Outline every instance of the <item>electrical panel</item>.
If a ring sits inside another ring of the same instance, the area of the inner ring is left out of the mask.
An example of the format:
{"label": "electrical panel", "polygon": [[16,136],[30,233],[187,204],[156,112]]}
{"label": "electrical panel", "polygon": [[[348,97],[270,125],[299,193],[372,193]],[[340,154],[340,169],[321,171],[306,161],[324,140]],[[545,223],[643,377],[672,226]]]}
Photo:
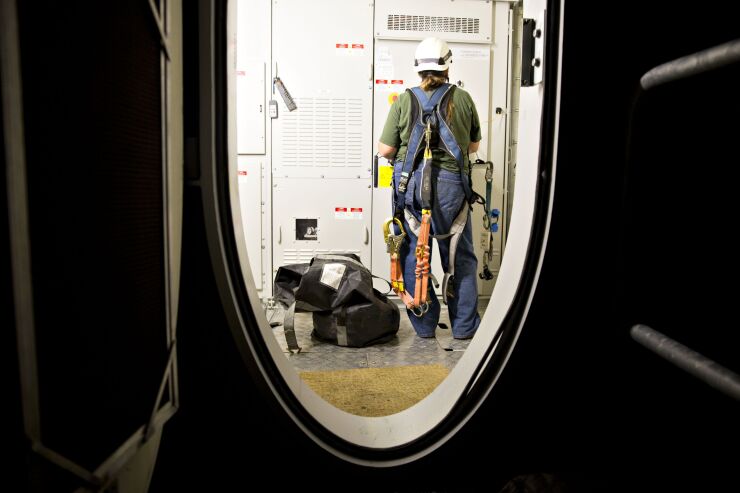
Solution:
{"label": "electrical panel", "polygon": [[282,265],[310,260],[315,254],[341,251],[357,253],[370,267],[371,191],[370,187],[372,150],[371,134],[372,76],[372,6],[365,0],[326,0],[319,9],[315,3],[301,0],[280,0],[273,3],[273,65],[274,97],[278,102],[278,118],[272,119],[273,143],[272,171],[273,177],[272,209],[273,217],[273,274]]}

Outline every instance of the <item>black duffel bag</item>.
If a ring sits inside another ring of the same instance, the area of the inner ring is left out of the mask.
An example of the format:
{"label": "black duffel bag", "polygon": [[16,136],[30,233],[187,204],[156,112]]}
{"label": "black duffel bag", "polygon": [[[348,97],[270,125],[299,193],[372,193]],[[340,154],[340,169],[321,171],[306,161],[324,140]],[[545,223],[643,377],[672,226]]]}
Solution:
{"label": "black duffel bag", "polygon": [[321,340],[345,347],[362,347],[392,339],[399,330],[400,314],[396,304],[389,300],[386,295],[373,288],[373,275],[361,262],[355,254],[328,254],[315,256],[309,264],[295,264],[279,267],[274,282],[274,298],[287,310],[284,322],[285,337],[290,351],[299,351],[294,328],[294,315],[295,311],[312,312],[314,328],[313,335]]}

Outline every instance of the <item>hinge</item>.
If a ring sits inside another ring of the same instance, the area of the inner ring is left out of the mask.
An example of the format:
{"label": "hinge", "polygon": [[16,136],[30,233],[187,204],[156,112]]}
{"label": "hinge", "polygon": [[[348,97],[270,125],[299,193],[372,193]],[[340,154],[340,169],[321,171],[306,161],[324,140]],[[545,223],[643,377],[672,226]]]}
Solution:
{"label": "hinge", "polygon": [[545,19],[545,11],[541,11],[537,19],[527,18],[523,19],[522,44],[521,87],[525,87],[532,86],[542,82],[543,75],[544,55]]}

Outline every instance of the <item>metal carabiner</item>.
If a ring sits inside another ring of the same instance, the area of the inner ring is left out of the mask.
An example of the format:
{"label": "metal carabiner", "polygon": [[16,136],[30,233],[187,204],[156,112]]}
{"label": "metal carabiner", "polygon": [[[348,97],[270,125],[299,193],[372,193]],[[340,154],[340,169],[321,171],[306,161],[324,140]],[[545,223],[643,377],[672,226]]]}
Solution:
{"label": "metal carabiner", "polygon": [[430,307],[429,303],[427,302],[423,302],[425,303],[417,307],[413,307],[410,309],[413,314],[419,318],[429,311]]}
{"label": "metal carabiner", "polygon": [[485,177],[486,182],[492,182],[493,178],[493,164],[491,161],[487,161],[488,162],[485,162],[486,166]]}
{"label": "metal carabiner", "polygon": [[[400,219],[396,217],[391,217],[384,222],[383,227],[384,240],[387,244],[389,241],[389,236],[397,236],[405,237],[406,235],[403,225]],[[398,225],[400,232],[398,235],[395,234],[391,235],[390,226],[392,223],[396,223]]]}

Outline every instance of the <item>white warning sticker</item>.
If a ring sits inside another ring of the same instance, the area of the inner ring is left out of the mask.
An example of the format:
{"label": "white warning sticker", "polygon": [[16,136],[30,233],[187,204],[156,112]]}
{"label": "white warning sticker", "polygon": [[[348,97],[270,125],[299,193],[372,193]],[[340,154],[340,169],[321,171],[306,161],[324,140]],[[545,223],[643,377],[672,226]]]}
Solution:
{"label": "white warning sticker", "polygon": [[337,290],[342,279],[347,266],[340,263],[328,263],[323,265],[320,281],[323,284]]}
{"label": "white warning sticker", "polygon": [[391,86],[391,79],[375,79],[375,87],[376,91],[381,91],[385,92],[390,91],[398,87],[399,86]]}
{"label": "white warning sticker", "polygon": [[362,56],[367,54],[366,44],[362,43],[352,43],[338,42],[334,43],[335,47],[334,51],[336,55],[341,56]]}
{"label": "white warning sticker", "polygon": [[361,220],[363,217],[363,207],[335,207],[334,216],[336,220]]}
{"label": "white warning sticker", "polygon": [[349,46],[349,50],[348,50],[350,55],[358,56],[362,56],[366,53],[365,49],[365,45],[362,43],[351,43]]}
{"label": "white warning sticker", "polygon": [[377,47],[376,52],[376,62],[382,62],[393,63],[393,57],[390,48],[386,47]]}
{"label": "white warning sticker", "polygon": [[375,76],[379,79],[386,79],[390,80],[395,78],[395,70],[393,57],[389,48],[385,47],[377,47],[375,55]]}
{"label": "white warning sticker", "polygon": [[490,49],[487,47],[483,48],[463,47],[453,49],[453,58],[462,59],[470,59],[481,60],[486,59],[490,57]]}

